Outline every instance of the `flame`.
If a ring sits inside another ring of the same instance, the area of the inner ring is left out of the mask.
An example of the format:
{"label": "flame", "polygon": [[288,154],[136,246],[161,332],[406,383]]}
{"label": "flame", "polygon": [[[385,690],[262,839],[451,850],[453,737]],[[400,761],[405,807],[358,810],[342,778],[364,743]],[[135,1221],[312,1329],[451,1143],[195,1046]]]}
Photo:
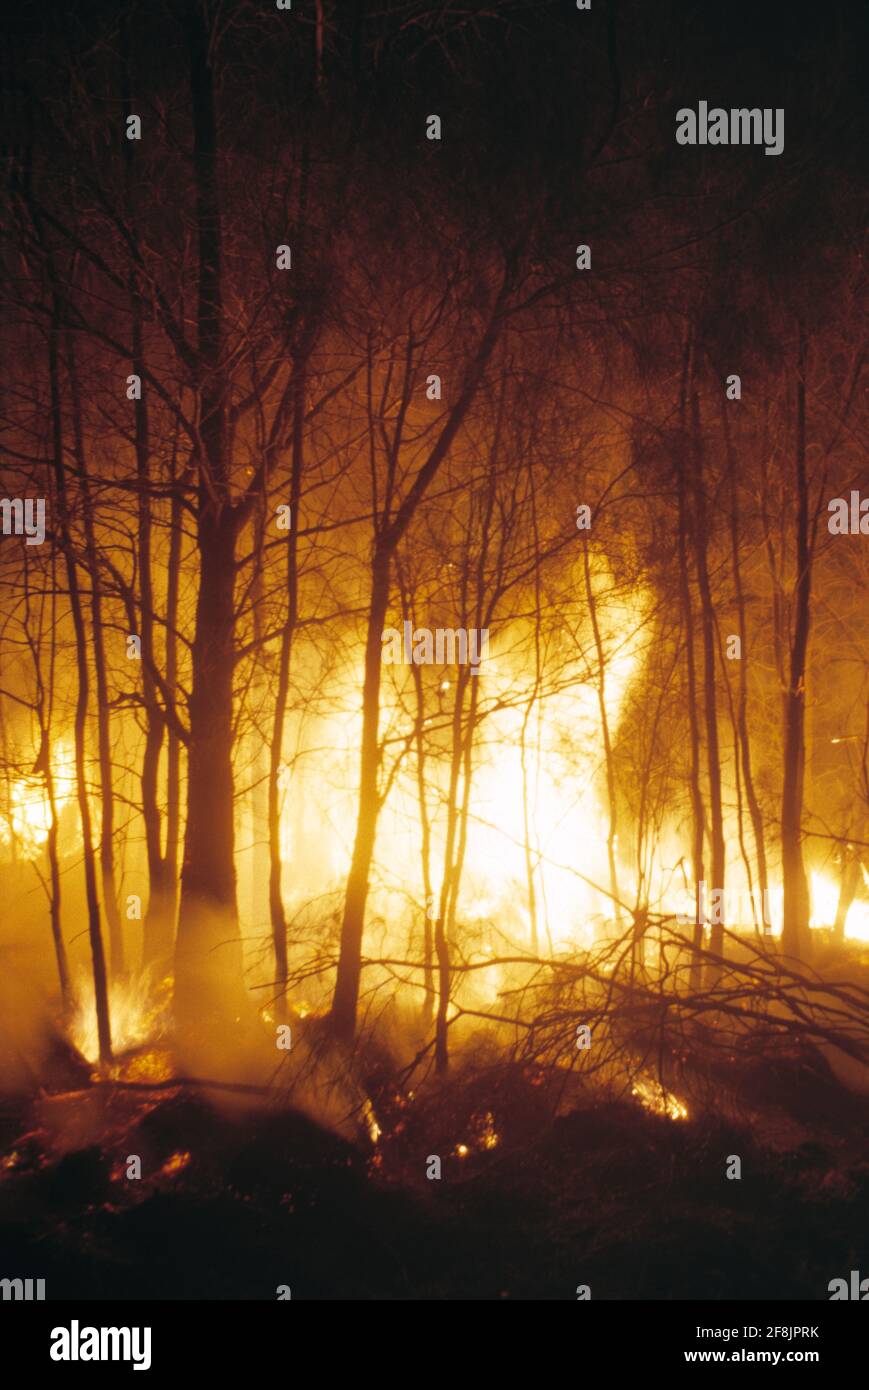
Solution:
{"label": "flame", "polygon": [[[543,692],[529,718],[518,675],[533,658],[533,628],[518,625],[490,635],[491,653],[476,678],[481,720],[476,738],[459,921],[475,929],[477,957],[495,938],[496,929],[527,949],[532,941],[525,840],[531,841],[539,945],[593,944],[597,922],[612,915],[606,835],[609,816],[601,805],[602,759],[596,665],[584,602],[576,603],[577,644],[560,655],[560,681],[572,688]],[[336,714],[309,718],[296,736],[292,775],[284,779],[281,836],[287,871],[284,887],[288,908],[301,910],[315,895],[342,894],[350,865],[358,812],[358,763],[362,717],[358,704],[361,670],[348,666],[331,676]],[[413,756],[400,766],[379,817],[369,920],[377,923],[382,948],[406,948],[408,906],[416,898],[416,913],[422,912],[419,801]],[[642,662],[642,622],[650,598],[639,588],[619,602],[603,591],[615,587],[604,561],[595,561],[594,578],[602,643],[607,654],[605,700],[608,719],[614,738],[628,689]],[[436,902],[445,854],[448,729],[454,680],[446,669],[436,694],[428,690],[428,709],[437,744],[427,761],[433,887]],[[387,667],[382,689],[380,731],[391,761],[404,741],[413,708],[412,679],[404,667]],[[495,999],[501,983],[497,970],[475,973],[473,986],[483,998]],[[585,593],[580,566],[574,587],[577,594]]]}
{"label": "flame", "polygon": [[382,1131],[377,1119],[370,1099],[366,1098],[362,1108],[362,1112],[372,1144],[376,1144],[381,1136]]}
{"label": "flame", "polygon": [[[160,1032],[160,1008],[151,1002],[150,988],[145,979],[113,980],[109,986],[109,1009],[113,1050],[116,1054],[141,1046],[150,1041]],[[90,1062],[96,1062],[99,1056],[98,1029],[92,982],[87,977],[80,982],[75,1009],[69,1026],[72,1040],[83,1056]]]}
{"label": "flame", "polygon": [[673,1120],[684,1120],[688,1118],[688,1107],[658,1081],[650,1078],[637,1078],[632,1087],[632,1093],[646,1109],[655,1114],[668,1117]]}
{"label": "flame", "polygon": [[498,1146],[500,1138],[495,1129],[495,1123],[494,1116],[491,1112],[487,1112],[484,1119],[484,1123],[480,1135],[479,1143],[482,1148],[486,1150],[491,1150]]}
{"label": "flame", "polygon": [[[781,936],[783,916],[783,889],[780,882],[772,882],[769,887],[766,905],[761,909],[760,892],[756,888],[753,903],[751,895],[737,888],[725,892],[725,923],[732,931],[752,931],[755,916],[771,937]],[[812,930],[829,929],[835,924],[841,887],[836,879],[820,871],[811,871],[809,878],[811,908],[809,924]],[[869,941],[869,903],[854,899],[845,917],[844,937],[851,940]],[[689,915],[693,914],[693,885],[686,891],[678,895],[681,905],[677,904],[675,895],[664,892],[662,898],[664,911],[681,912],[685,902],[692,904]],[[863,869],[863,876],[869,888],[869,877]],[[707,886],[707,911],[709,906],[709,890]]]}
{"label": "flame", "polygon": [[191,1155],[189,1151],[180,1151],[171,1155],[165,1162],[160,1169],[160,1173],[165,1176],[171,1176],[183,1170],[190,1163]]}
{"label": "flame", "polygon": [[[824,874],[812,872],[811,880],[812,914],[809,922],[812,928],[831,927],[835,923],[839,897],[839,884]],[[845,921],[844,932],[845,938],[869,942],[869,903],[855,900],[850,906]],[[863,876],[869,886],[864,869]]]}
{"label": "flame", "polygon": [[[51,811],[44,779],[37,775],[27,775],[9,782],[7,796],[7,810],[0,828],[0,843],[13,846],[28,859],[38,858],[47,839],[51,824]],[[72,798],[75,786],[74,764],[71,749],[64,743],[59,741],[52,756],[52,766],[55,802],[58,815]]]}

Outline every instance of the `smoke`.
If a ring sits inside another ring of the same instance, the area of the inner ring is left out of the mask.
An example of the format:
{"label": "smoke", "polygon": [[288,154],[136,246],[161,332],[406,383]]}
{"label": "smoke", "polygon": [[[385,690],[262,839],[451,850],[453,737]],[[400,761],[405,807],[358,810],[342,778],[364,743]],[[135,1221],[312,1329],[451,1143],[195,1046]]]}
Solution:
{"label": "smoke", "polygon": [[40,980],[36,974],[12,963],[4,951],[0,980],[0,1088],[6,1096],[28,1096],[38,1092],[77,1089],[88,1082],[89,1069],[83,1058],[64,1036],[54,1019]]}

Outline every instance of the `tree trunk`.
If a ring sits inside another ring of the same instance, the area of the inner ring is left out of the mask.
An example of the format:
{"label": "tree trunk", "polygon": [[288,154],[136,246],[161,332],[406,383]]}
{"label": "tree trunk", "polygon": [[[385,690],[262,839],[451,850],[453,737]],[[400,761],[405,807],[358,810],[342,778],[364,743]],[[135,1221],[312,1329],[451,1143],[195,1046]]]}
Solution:
{"label": "tree trunk", "polygon": [[[165,860],[168,885],[167,917],[170,929],[170,949],[174,939],[174,929],[178,892],[178,866],[180,835],[180,799],[181,741],[174,723],[170,723],[168,730],[166,830]],[[166,607],[166,687],[173,701],[177,698],[178,640],[176,635],[177,631],[181,560],[182,526],[182,507],[179,490],[174,488],[171,505]],[[173,483],[176,481],[173,462]]]}
{"label": "tree trunk", "polygon": [[[704,666],[704,704],[711,827],[711,853],[712,891],[719,893],[711,920],[710,948],[717,956],[723,953],[724,931],[725,874],[726,867],[716,689],[716,655],[715,616],[708,571],[708,543],[706,505],[703,478],[703,451],[699,413],[699,400],[692,381],[691,403],[693,454],[695,559],[701,605]],[[712,962],[708,971],[710,983],[716,979],[720,968]]]}
{"label": "tree trunk", "polygon": [[[415,737],[416,753],[416,786],[420,820],[421,840],[420,844],[424,910],[423,915],[423,976],[424,996],[421,1011],[422,1026],[427,1030],[433,1018],[435,995],[434,986],[432,909],[434,898],[431,875],[431,827],[426,786],[426,746],[425,723],[426,717],[425,690],[421,666],[415,662],[411,668],[416,704]],[[402,617],[416,626],[415,617],[404,580],[399,559],[397,566],[402,601]]]}
{"label": "tree trunk", "polygon": [[101,588],[94,520],[94,510],[85,450],[79,383],[72,336],[66,333],[66,351],[69,379],[74,452],[81,493],[88,570],[91,584],[91,624],[97,700],[97,731],[100,778],[101,823],[99,857],[104,911],[108,927],[111,972],[116,976],[122,976],[125,969],[125,951],[119,910],[114,858],[114,797],[111,743],[111,713],[109,703]]}
{"label": "tree trunk", "polygon": [[797,571],[795,619],[791,644],[789,679],[785,697],[785,736],[781,826],[783,889],[783,916],[782,949],[785,954],[805,959],[809,945],[809,893],[803,860],[801,838],[805,749],[805,688],[806,662],[810,628],[812,561],[809,539],[809,504],[806,459],[805,397],[806,347],[804,327],[800,323],[796,393],[796,420],[795,465],[797,499],[796,554]]}
{"label": "tree trunk", "polygon": [[447,799],[447,821],[441,889],[435,926],[435,949],[438,965],[438,996],[435,1026],[435,1066],[438,1074],[445,1074],[448,1068],[448,1017],[451,983],[450,936],[455,917],[458,867],[456,849],[456,838],[459,820],[458,791],[462,765],[462,733],[464,698],[468,678],[464,669],[460,669],[456,679],[453,712],[450,769]]}
{"label": "tree trunk", "polygon": [[704,809],[700,778],[700,739],[697,706],[694,640],[694,620],[691,595],[688,559],[688,511],[685,473],[684,431],[677,442],[676,459],[678,498],[678,539],[679,585],[685,641],[690,758],[689,780],[692,810],[692,868],[695,896],[693,943],[695,953],[692,958],[690,974],[691,988],[699,988],[702,973],[700,959],[696,952],[702,949],[705,921],[701,906],[701,883],[704,877]]}
{"label": "tree trunk", "polygon": [[301,487],[304,464],[304,431],[306,374],[305,367],[307,345],[304,354],[296,360],[294,367],[293,399],[292,452],[290,488],[290,521],[286,546],[286,617],[281,636],[277,691],[270,753],[268,787],[269,900],[275,970],[275,979],[278,1019],[286,1017],[286,997],[288,977],[287,930],[282,893],[282,861],[280,841],[280,776],[282,764],[286,708],[288,698],[291,655],[298,619],[298,534]]}
{"label": "tree trunk", "polygon": [[861,876],[860,852],[858,848],[851,847],[846,843],[842,847],[843,860],[836,914],[833,930],[834,939],[838,945],[843,944],[845,937],[845,926],[849,910],[856,896]]}
{"label": "tree trunk", "polygon": [[615,768],[606,705],[606,661],[597,612],[597,605],[592,584],[587,533],[583,532],[583,551],[586,594],[598,665],[598,678],[596,684],[606,767],[609,819],[607,845],[612,914],[616,922],[620,927],[622,918],[615,849],[617,840],[617,810]]}
{"label": "tree trunk", "polygon": [[199,1029],[206,1019],[218,1026],[239,1013],[244,998],[234,856],[232,732],[235,617],[234,588],[238,520],[232,506],[228,475],[226,415],[227,395],[223,346],[221,222],[217,178],[217,136],[208,34],[201,11],[191,6],[185,13],[190,66],[198,236],[198,345],[200,400],[200,433],[198,521],[199,583],[192,654],[187,819],[176,952],[175,1007],[181,1028]]}
{"label": "tree trunk", "polygon": [[193,678],[190,705],[187,820],[176,953],[175,1007],[182,1023],[208,1015],[216,1018],[236,1008],[240,999],[242,964],[237,911],[234,851],[232,747],[232,699],[234,660],[234,625],[235,519],[225,508],[219,517],[207,514],[200,521],[200,581],[192,659]]}
{"label": "tree trunk", "polygon": [[[747,630],[739,548],[739,531],[738,462],[736,452],[733,448],[726,404],[722,397],[721,406],[722,424],[730,483],[730,516],[731,548],[740,648],[737,714],[737,729],[743,777],[755,844],[757,868],[761,896],[762,914],[766,913],[769,884],[763,818],[754,783],[747,715],[748,686],[747,671]],[[769,928],[764,915],[764,927]]]}
{"label": "tree trunk", "polygon": [[353,854],[347,883],[336,984],[331,1011],[332,1028],[336,1037],[350,1041],[354,1034],[361,973],[361,951],[365,910],[369,887],[369,873],[374,847],[379,809],[378,771],[379,767],[378,735],[380,682],[382,659],[382,635],[390,591],[390,559],[388,554],[375,553],[372,571],[372,585],[366,643],[361,748],[359,804]]}
{"label": "tree trunk", "polygon": [[42,674],[42,643],[34,647],[39,697],[37,711],[40,733],[40,750],[37,762],[43,774],[50,815],[46,843],[49,877],[50,922],[63,1004],[66,1009],[72,1001],[67,953],[62,931],[60,858],[58,845],[59,821],[51,756],[52,739],[51,724],[56,668],[57,553],[53,549],[51,557],[51,626],[49,672],[49,696],[47,709]]}
{"label": "tree trunk", "polygon": [[[145,394],[134,402],[134,429],[137,476],[138,539],[138,563],[140,598],[139,625],[143,664],[142,674],[146,729],[141,775],[142,803],[149,882],[149,896],[143,927],[143,964],[163,973],[171,961],[175,894],[172,870],[164,855],[162,845],[162,820],[159,802],[159,768],[164,736],[164,720],[160,711],[153,671],[156,661],[154,645],[154,590],[152,573],[149,418]],[[142,309],[135,271],[131,277],[131,295],[133,303],[132,371],[142,380],[144,372],[144,352],[142,334]]]}
{"label": "tree trunk", "polygon": [[[330,1015],[333,1036],[349,1041],[354,1036],[361,970],[361,951],[370,872],[380,808],[378,790],[379,749],[378,744],[379,704],[383,626],[389,602],[392,558],[419,505],[447,455],[475,397],[501,331],[502,321],[517,265],[512,258],[505,266],[504,276],[487,325],[466,374],[464,384],[436,442],[393,517],[382,516],[373,549],[371,591],[365,658],[359,804],[353,854],[347,883],[335,990]],[[398,426],[391,452],[391,469],[395,469],[400,443]],[[409,398],[406,390],[399,418],[403,420]],[[409,386],[410,359],[409,355],[406,382]]]}
{"label": "tree trunk", "polygon": [[48,338],[51,393],[53,463],[62,546],[64,554],[75,636],[78,683],[74,724],[74,738],[77,794],[82,836],[89,938],[92,960],[100,1064],[111,1062],[112,1054],[106,965],[100,918],[96,868],[87,782],[86,757],[86,736],[89,690],[87,639],[77,572],[72,546],[64,469],[58,347],[60,307],[55,293],[53,308],[53,319]]}

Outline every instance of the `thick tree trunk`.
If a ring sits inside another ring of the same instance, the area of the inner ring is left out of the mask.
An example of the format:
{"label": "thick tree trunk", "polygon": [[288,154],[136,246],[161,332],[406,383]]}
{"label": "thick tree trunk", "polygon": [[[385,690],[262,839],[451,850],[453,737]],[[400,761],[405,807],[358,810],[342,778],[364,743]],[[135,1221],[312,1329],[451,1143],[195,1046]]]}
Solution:
{"label": "thick tree trunk", "polygon": [[243,962],[239,936],[234,855],[232,731],[235,615],[234,590],[238,520],[232,505],[228,474],[226,415],[227,398],[222,325],[221,225],[217,176],[217,136],[208,34],[201,12],[192,6],[185,11],[190,68],[199,254],[198,350],[200,385],[200,432],[198,529],[199,583],[192,654],[187,819],[176,952],[175,1009],[181,1028],[200,1029],[206,1019],[216,1024],[239,1015],[243,999]]}
{"label": "thick tree trunk", "polygon": [[237,909],[234,846],[232,744],[232,701],[234,658],[235,517],[225,508],[218,518],[208,514],[200,519],[200,581],[192,659],[187,819],[176,952],[175,1003],[182,1024],[210,1014],[214,1019],[236,1009],[240,1000],[242,968]]}

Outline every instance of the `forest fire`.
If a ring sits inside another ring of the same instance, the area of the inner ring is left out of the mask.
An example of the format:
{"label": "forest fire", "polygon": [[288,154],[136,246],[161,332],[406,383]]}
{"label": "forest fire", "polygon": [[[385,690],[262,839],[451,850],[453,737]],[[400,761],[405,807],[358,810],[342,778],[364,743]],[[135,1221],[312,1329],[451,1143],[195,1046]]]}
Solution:
{"label": "forest fire", "polygon": [[54,814],[52,808],[44,779],[32,774],[9,781],[6,786],[0,825],[0,843],[10,855],[36,860],[41,854],[51,830],[53,816],[59,816],[72,798],[74,790],[74,774],[71,749],[60,741],[52,760]]}
{"label": "forest fire", "polygon": [[688,1118],[688,1110],[684,1103],[672,1094],[660,1083],[648,1079],[640,1078],[633,1083],[632,1093],[646,1109],[657,1115],[662,1115],[674,1120],[684,1120]]}
{"label": "forest fire", "polygon": [[201,1300],[535,1298],[824,1298],[829,1277],[856,1264],[852,1233],[869,1220],[869,689],[865,349],[861,336],[863,210],[847,132],[855,128],[859,79],[840,2],[753,40],[713,7],[495,2],[492,7],[186,0],[155,8],[94,2],[0,27],[9,137],[0,154],[0,428],[3,432],[0,575],[0,1241],[58,1297]]}
{"label": "forest fire", "polygon": [[[153,989],[147,977],[113,981],[109,990],[109,1004],[115,1054],[120,1055],[156,1042],[165,1030],[164,1006],[156,1002]],[[69,1025],[70,1038],[85,1059],[96,1064],[99,1060],[99,1042],[96,1010],[91,982],[81,979],[75,1007]]]}

